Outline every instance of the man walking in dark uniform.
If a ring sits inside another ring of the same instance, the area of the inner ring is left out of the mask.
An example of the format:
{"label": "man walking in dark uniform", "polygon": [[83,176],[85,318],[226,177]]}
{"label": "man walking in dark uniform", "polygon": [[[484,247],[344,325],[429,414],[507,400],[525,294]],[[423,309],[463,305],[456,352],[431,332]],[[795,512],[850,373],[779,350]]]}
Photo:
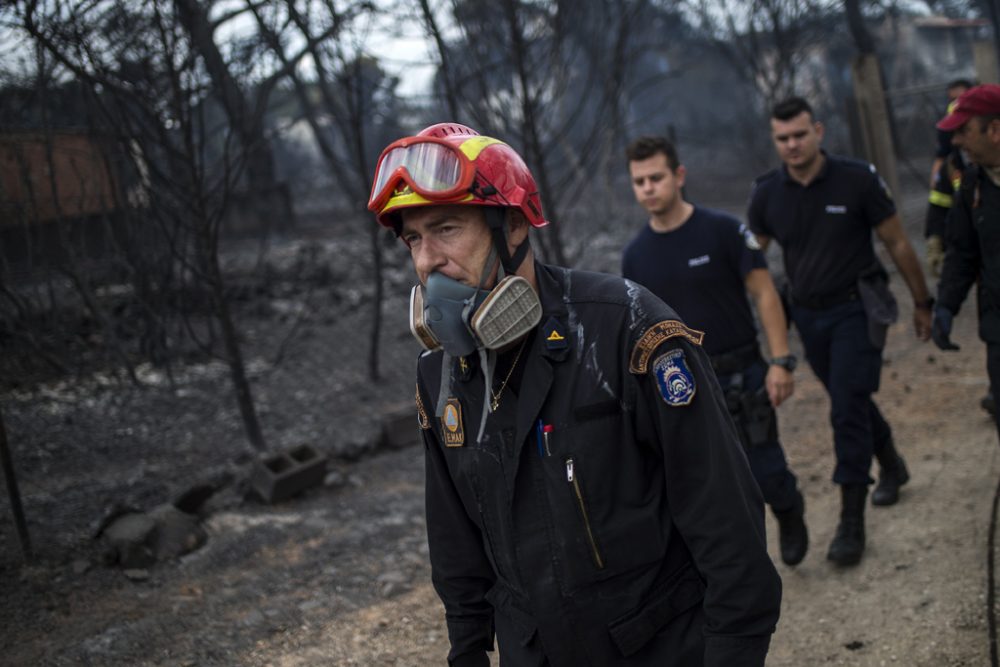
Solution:
{"label": "man walking in dark uniform", "polygon": [[[953,132],[952,142],[964,151],[975,166],[967,169],[950,211],[947,226],[948,241],[933,320],[933,338],[936,345],[943,350],[959,349],[950,340],[952,322],[973,283],[979,280],[979,336],[987,343],[987,369],[991,387],[1000,387],[1000,85],[981,85],[970,89],[959,98],[949,114],[938,123],[938,129]],[[1000,413],[993,411],[1000,435]]]}
{"label": "man walking in dark uniform", "polygon": [[[952,143],[953,132],[937,127],[937,148],[931,174],[931,188],[925,226],[926,248],[927,260],[933,277],[940,278],[945,253],[946,229],[946,221],[960,187],[963,173],[968,165],[961,149]],[[947,91],[949,102],[945,115],[949,114],[960,96],[974,85],[969,80],[958,79],[948,84]],[[991,386],[980,400],[980,406],[992,416],[995,412],[995,400]]]}
{"label": "man walking in dark uniform", "polygon": [[809,363],[830,396],[836,461],[833,481],[841,487],[842,505],[840,521],[826,557],[840,566],[859,563],[865,546],[864,511],[873,453],[880,465],[879,481],[871,501],[877,506],[897,503],[899,488],[910,479],[906,465],[894,446],[891,429],[871,398],[879,387],[883,348],[888,324],[895,320],[897,308],[887,285],[888,276],[873,252],[872,230],[878,235],[906,282],[914,300],[914,323],[918,337],[925,340],[930,336],[931,302],[918,259],[904,232],[889,191],[870,164],[826,154],[820,147],[824,131],[805,99],[795,97],[775,105],[771,119],[772,138],[784,166],[756,179],[748,211],[748,223],[763,247],[773,238],[781,245],[791,292],[791,317],[799,331]]}
{"label": "man walking in dark uniform", "polygon": [[378,161],[369,206],[381,224],[395,230],[409,248],[419,283],[411,293],[411,330],[427,350],[418,357],[417,414],[425,447],[427,524],[433,584],[443,602],[450,641],[449,666],[487,666],[495,635],[502,664],[518,667],[711,666],[763,666],[780,607],[780,581],[766,550],[762,502],[701,342],[703,335],[681,323],[675,312],[642,287],[617,277],[549,266],[534,262],[528,232],[546,224],[535,182],[521,158],[505,143],[449,122],[388,145]]}
{"label": "man walking in dark uniform", "polygon": [[[931,171],[928,205],[925,221],[926,256],[932,276],[939,277],[944,256],[945,242],[945,224],[948,213],[953,204],[953,197],[965,165],[960,151],[952,146],[952,133],[937,128],[937,145]],[[960,95],[972,87],[972,83],[964,79],[958,79],[949,83],[946,90],[948,98],[948,112]]]}
{"label": "man walking in dark uniform", "polygon": [[[677,311],[689,325],[705,332],[704,348],[717,375],[765,502],[770,505],[779,523],[781,559],[788,565],[797,565],[805,556],[809,538],[804,521],[804,500],[789,469],[778,436],[775,410],[794,390],[793,372],[797,361],[789,351],[785,315],[762,253],[753,234],[732,215],[690,204],[683,197],[686,172],[672,143],[661,137],[641,137],[625,149],[635,198],[651,216],[623,252],[622,276],[645,286]],[[768,363],[761,358],[753,316],[746,296],[752,295],[772,354]]]}

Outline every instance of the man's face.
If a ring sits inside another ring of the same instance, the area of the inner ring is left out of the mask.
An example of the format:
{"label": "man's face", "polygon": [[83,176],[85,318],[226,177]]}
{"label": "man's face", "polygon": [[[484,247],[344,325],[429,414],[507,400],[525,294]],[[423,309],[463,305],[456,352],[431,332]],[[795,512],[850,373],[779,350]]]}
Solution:
{"label": "man's face", "polygon": [[988,122],[983,117],[973,117],[955,131],[952,136],[952,143],[964,151],[971,162],[988,167],[1000,166],[1000,120],[995,119]]}
{"label": "man's face", "polygon": [[[479,285],[482,271],[491,247],[492,240],[482,209],[476,206],[443,205],[412,208],[401,211],[402,224],[401,237],[409,246],[414,267],[420,282],[426,285],[428,275],[436,271],[465,285],[475,287]],[[491,275],[484,287],[490,288],[494,279]]]}
{"label": "man's face", "polygon": [[788,120],[771,119],[772,138],[779,156],[783,163],[792,169],[803,169],[808,167],[816,160],[820,153],[820,147],[823,135],[823,127],[821,123],[813,121],[811,115],[807,112],[803,112]]}
{"label": "man's face", "polygon": [[638,202],[653,216],[661,215],[669,211],[681,201],[681,190],[685,181],[685,171],[683,166],[678,166],[676,171],[670,169],[666,155],[658,153],[646,159],[629,162],[629,170],[634,194]]}

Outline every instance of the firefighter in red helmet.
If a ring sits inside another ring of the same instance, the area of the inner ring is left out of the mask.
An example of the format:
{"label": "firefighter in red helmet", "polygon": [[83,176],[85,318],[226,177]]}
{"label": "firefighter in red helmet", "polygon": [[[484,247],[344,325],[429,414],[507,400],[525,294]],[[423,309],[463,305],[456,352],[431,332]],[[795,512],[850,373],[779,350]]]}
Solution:
{"label": "firefighter in red helmet", "polygon": [[672,310],[641,287],[618,277],[548,266],[535,261],[529,240],[531,228],[547,225],[533,177],[520,156],[506,144],[458,124],[443,123],[388,145],[377,164],[369,208],[408,245],[419,282],[411,292],[410,327],[425,350],[418,359],[416,403],[425,448],[427,525],[433,584],[444,604],[450,642],[449,665],[485,667],[496,640],[503,664],[566,666],[664,665],[762,666],[779,613],[781,583],[766,550],[762,502],[701,341],[703,334],[686,326]]}

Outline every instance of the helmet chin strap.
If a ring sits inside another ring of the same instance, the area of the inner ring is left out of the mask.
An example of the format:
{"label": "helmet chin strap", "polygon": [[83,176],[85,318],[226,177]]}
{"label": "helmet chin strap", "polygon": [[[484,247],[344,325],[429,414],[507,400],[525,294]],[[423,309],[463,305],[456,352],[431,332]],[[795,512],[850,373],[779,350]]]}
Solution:
{"label": "helmet chin strap", "polygon": [[[484,267],[484,271],[480,281],[480,290],[498,261],[500,265],[497,269],[497,283],[508,275],[514,275],[524,260],[530,246],[527,238],[516,248],[513,257],[508,250],[507,225],[506,226],[507,209],[500,207],[490,207],[485,209],[485,218],[491,233],[493,244],[490,254]],[[491,396],[492,382],[498,355],[497,350],[479,348],[479,355],[484,374],[485,387],[480,425],[476,442],[481,442],[484,433],[488,413],[493,412]]]}
{"label": "helmet chin strap", "polygon": [[498,281],[506,275],[514,275],[526,256],[529,245],[527,237],[516,249],[512,257],[509,253],[506,226],[506,208],[496,207],[487,207],[485,211],[485,217],[492,236],[494,249],[499,256],[502,270],[498,276]]}

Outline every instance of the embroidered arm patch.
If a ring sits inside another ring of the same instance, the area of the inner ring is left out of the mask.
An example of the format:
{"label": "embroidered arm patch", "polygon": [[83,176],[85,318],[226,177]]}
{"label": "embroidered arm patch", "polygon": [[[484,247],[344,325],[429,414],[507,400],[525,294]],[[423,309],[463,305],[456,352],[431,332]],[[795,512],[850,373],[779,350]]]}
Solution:
{"label": "embroidered arm patch", "polygon": [[653,363],[653,372],[661,397],[669,405],[675,407],[689,405],[696,394],[696,385],[694,377],[687,366],[683,349],[674,349],[658,357]]}
{"label": "embroidered arm patch", "polygon": [[650,327],[637,342],[631,354],[629,370],[634,374],[643,374],[647,373],[650,356],[663,342],[671,338],[681,337],[696,345],[701,345],[704,337],[704,333],[690,328],[676,320],[664,320]]}

